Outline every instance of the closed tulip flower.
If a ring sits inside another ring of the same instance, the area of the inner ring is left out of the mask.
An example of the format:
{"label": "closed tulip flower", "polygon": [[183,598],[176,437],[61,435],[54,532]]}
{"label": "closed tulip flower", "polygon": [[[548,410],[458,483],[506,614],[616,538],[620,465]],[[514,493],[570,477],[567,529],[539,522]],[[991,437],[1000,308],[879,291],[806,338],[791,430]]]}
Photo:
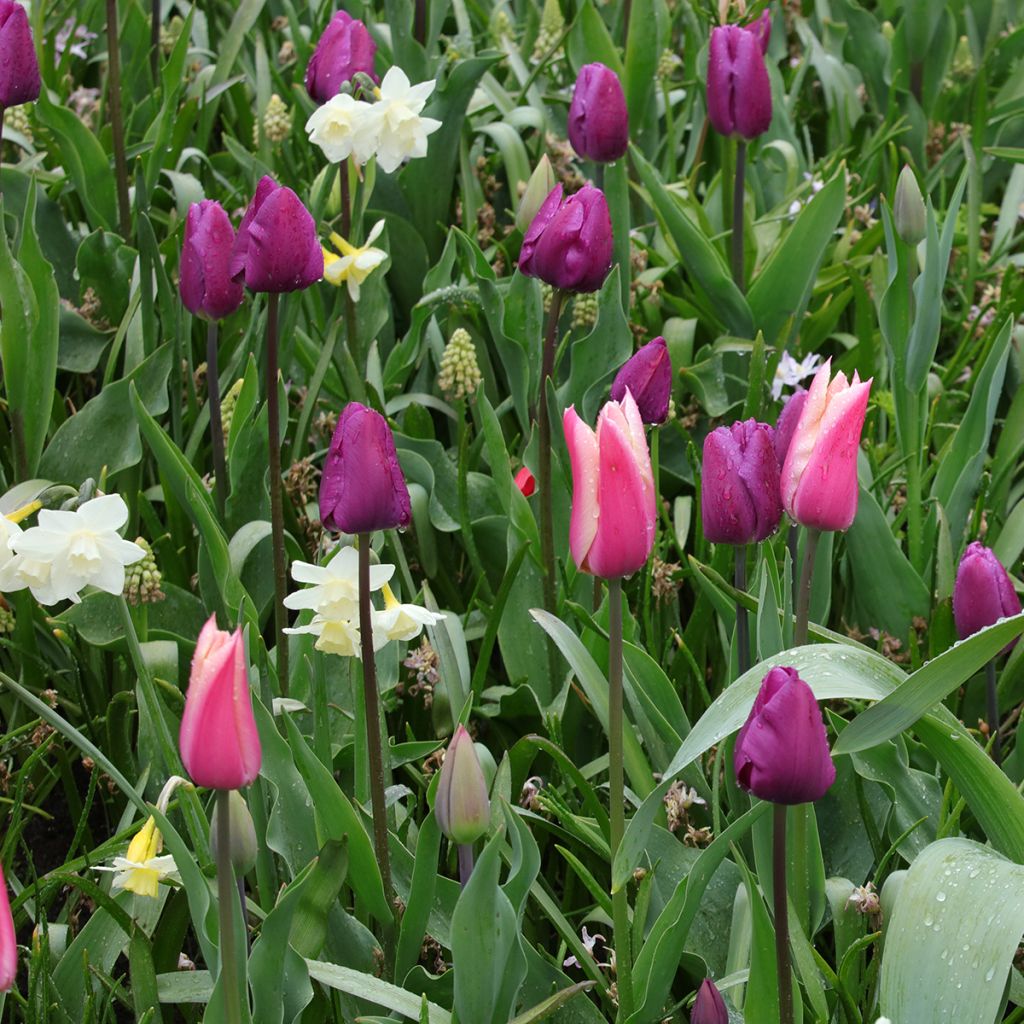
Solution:
{"label": "closed tulip flower", "polygon": [[600,163],[614,162],[625,154],[629,140],[628,114],[622,86],[614,71],[601,63],[591,63],[582,67],[577,78],[568,114],[568,129],[569,141],[578,155]]}
{"label": "closed tulip flower", "polygon": [[[957,632],[962,640],[1003,618],[1019,614],[1023,607],[1008,573],[993,552],[976,540],[969,545],[959,564],[953,592],[953,609]],[[1009,651],[1017,641],[1013,640],[1003,651]]]}
{"label": "closed tulip flower", "polygon": [[338,10],[327,25],[308,64],[305,77],[305,84],[309,95],[321,105],[337,95],[342,85],[350,81],[358,73],[364,73],[377,80],[373,70],[376,45],[364,23],[351,17],[345,10]]}
{"label": "closed tulip flower", "polygon": [[528,467],[524,466],[515,474],[514,481],[517,487],[524,496],[528,498],[534,494],[536,489],[536,483],[535,478]]}
{"label": "closed tulip flower", "polygon": [[12,914],[10,908],[6,881],[0,866],[0,992],[6,991],[12,988],[16,978],[18,966],[18,961],[16,937]]}
{"label": "closed tulip flower", "polygon": [[782,513],[779,485],[779,474],[774,442],[774,432],[770,426],[751,419],[715,429],[705,439],[703,450],[701,514],[705,537],[712,542],[741,545],[762,541],[777,529]]}
{"label": "closed tulip flower", "polygon": [[750,27],[728,25],[715,27],[711,33],[707,72],[707,110],[712,125],[721,135],[741,137],[750,141],[768,130],[772,117],[772,96],[762,45],[766,46],[771,24],[766,29],[761,21]]}
{"label": "closed tulip flower", "polygon": [[186,218],[179,273],[179,283],[182,302],[191,313],[212,320],[223,319],[238,309],[244,299],[244,285],[231,277],[231,260],[235,237],[235,233],[227,213],[217,201],[204,200],[191,205]]}
{"label": "closed tulip flower", "polygon": [[25,9],[15,0],[0,0],[0,114],[4,108],[17,106],[38,99],[41,89],[41,80],[33,38]]}
{"label": "closed tulip flower", "polygon": [[775,667],[765,676],[750,713],[737,738],[734,751],[734,768],[739,785],[760,799],[788,805],[812,802],[821,798],[835,780],[835,768],[830,755],[824,723],[813,691],[794,668]]}
{"label": "closed tulip flower", "polygon": [[783,506],[793,520],[807,527],[822,530],[845,530],[851,525],[856,515],[858,495],[857,456],[872,380],[861,382],[856,372],[851,383],[841,371],[830,383],[830,360],[826,360],[814,378],[789,445],[781,475],[781,491]]}
{"label": "closed tulip flower", "polygon": [[656,511],[653,474],[642,419],[632,395],[628,391],[621,402],[609,401],[600,411],[596,432],[583,422],[572,407],[564,412],[563,425],[572,467],[573,491],[570,530],[570,548],[577,565],[583,571],[608,579],[630,575],[645,564],[653,546],[656,523]]}
{"label": "closed tulip flower", "polygon": [[243,639],[240,628],[230,634],[217,628],[215,616],[211,616],[200,633],[192,662],[189,686],[180,729],[179,745],[184,766],[197,785],[220,790],[238,789],[251,783],[257,776],[261,762],[261,748],[253,713]]}
{"label": "closed tulip flower", "polygon": [[519,268],[523,274],[538,278],[555,288],[571,292],[592,292],[600,288],[611,266],[613,247],[610,213],[603,193],[597,188],[586,186],[563,202],[563,187],[559,184],[549,194],[526,232],[519,256]]}
{"label": "closed tulip flower", "polygon": [[636,402],[643,422],[647,424],[661,424],[667,419],[672,385],[672,367],[665,339],[659,336],[639,349],[619,370],[613,382],[610,395],[613,401],[622,401],[628,389]]}
{"label": "closed tulip flower", "polygon": [[690,1024],[729,1024],[729,1014],[719,990],[710,978],[706,978],[699,988],[690,1017]]}
{"label": "closed tulip flower", "polygon": [[319,498],[320,518],[325,528],[355,534],[408,526],[411,519],[410,497],[398,459],[391,430],[382,414],[353,401],[346,406],[334,432],[323,470]]}
{"label": "closed tulip flower", "polygon": [[775,447],[778,465],[780,470],[784,464],[795,431],[807,399],[808,392],[805,388],[800,388],[788,398],[780,412],[775,429]]}
{"label": "closed tulip flower", "polygon": [[321,279],[324,271],[324,258],[313,218],[296,194],[290,188],[279,186],[270,176],[264,176],[258,184],[254,197],[245,213],[235,240],[231,262],[231,276],[256,292],[282,293],[303,289]]}
{"label": "closed tulip flower", "polygon": [[487,831],[490,819],[490,808],[487,784],[471,736],[461,723],[456,729],[445,755],[435,796],[434,810],[440,829],[451,842],[461,845],[472,844]]}

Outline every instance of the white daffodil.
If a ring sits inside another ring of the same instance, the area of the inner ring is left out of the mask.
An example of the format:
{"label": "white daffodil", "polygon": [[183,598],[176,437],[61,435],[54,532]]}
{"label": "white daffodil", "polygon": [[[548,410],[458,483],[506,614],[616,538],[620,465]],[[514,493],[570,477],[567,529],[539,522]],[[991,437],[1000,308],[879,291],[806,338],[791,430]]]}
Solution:
{"label": "white daffodil", "polygon": [[379,650],[392,640],[405,641],[411,640],[420,634],[425,626],[432,626],[444,618],[443,614],[434,613],[415,604],[403,604],[398,601],[388,585],[383,588],[386,608],[382,611],[373,610],[374,649]]}
{"label": "white daffodil", "polygon": [[162,837],[156,826],[154,817],[150,816],[138,834],[132,840],[124,857],[114,857],[111,866],[99,866],[95,870],[113,873],[112,891],[126,890],[150,898],[157,898],[159,882],[166,880],[179,881],[176,865],[173,856],[160,854],[162,847]]}
{"label": "white daffodil", "polygon": [[372,106],[378,122],[377,127],[378,135],[376,154],[378,165],[387,173],[394,171],[407,159],[427,156],[427,136],[441,128],[441,121],[419,116],[436,85],[433,81],[412,85],[403,70],[393,66],[386,73],[379,88],[379,100]]}
{"label": "white daffodil", "polygon": [[814,375],[821,361],[820,356],[812,353],[800,361],[793,358],[787,351],[783,351],[780,361],[774,375],[771,389],[772,399],[779,400],[785,386],[794,387],[806,378]]}
{"label": "white daffodil", "polygon": [[284,629],[287,634],[309,634],[317,637],[315,644],[316,649],[328,653],[348,657],[361,657],[360,634],[357,617],[351,618],[331,618],[317,614],[308,625]]}
{"label": "white daffodil", "polygon": [[9,539],[9,546],[18,558],[9,568],[9,591],[29,587],[37,601],[44,605],[51,605],[63,600],[79,601],[81,591],[90,584],[110,594],[122,594],[125,581],[125,567],[143,558],[146,553],[140,546],[121,537],[117,531],[127,522],[128,508],[119,494],[108,494],[87,501],[74,511],[40,510],[37,525]]}
{"label": "white daffodil", "polygon": [[332,233],[330,237],[332,242],[342,255],[339,255],[324,247],[324,279],[337,286],[346,283],[352,301],[358,301],[362,284],[371,273],[384,262],[388,254],[383,250],[371,245],[382,233],[385,223],[383,219],[377,222],[371,230],[364,244],[358,247],[354,246],[336,233]]}
{"label": "white daffodil", "polygon": [[[296,582],[314,584],[310,587],[290,593],[285,600],[285,606],[294,610],[312,610],[325,619],[350,619],[358,617],[358,550],[350,546],[341,549],[327,565],[322,566],[300,561],[292,562],[291,573]],[[389,581],[396,569],[392,564],[370,565],[370,591],[378,590]],[[308,628],[303,627],[302,632],[311,632]]]}
{"label": "white daffodil", "polygon": [[25,583],[18,583],[17,574],[18,559],[11,548],[11,542],[22,533],[20,526],[6,516],[0,515],[0,593],[23,588]]}
{"label": "white daffodil", "polygon": [[320,147],[328,161],[339,164],[351,156],[358,164],[366,164],[375,153],[378,142],[379,116],[375,109],[375,105],[356,99],[349,93],[339,93],[319,107],[307,120],[305,128],[311,142]]}

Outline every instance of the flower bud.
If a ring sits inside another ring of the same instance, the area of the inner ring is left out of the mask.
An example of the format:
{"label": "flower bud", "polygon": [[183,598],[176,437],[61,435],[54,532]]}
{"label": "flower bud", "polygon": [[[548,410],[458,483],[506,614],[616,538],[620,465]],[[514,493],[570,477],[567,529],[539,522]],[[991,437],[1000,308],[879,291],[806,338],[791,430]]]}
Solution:
{"label": "flower bud", "polygon": [[926,210],[924,200],[915,175],[909,165],[904,165],[897,182],[893,206],[893,213],[896,230],[902,240],[908,245],[915,246],[926,237]]}
{"label": "flower bud", "polygon": [[706,978],[699,988],[690,1017],[690,1024],[729,1024],[729,1014],[719,990],[710,978]]}
{"label": "flower bud", "polygon": [[714,129],[725,136],[740,136],[750,141],[768,130],[772,117],[772,95],[762,45],[767,45],[767,33],[760,22],[749,28],[732,25],[718,26],[712,30],[709,50],[706,87],[708,116]]}
{"label": "flower bud", "polygon": [[597,188],[586,186],[563,202],[563,187],[559,184],[548,195],[527,231],[520,251],[519,268],[523,274],[538,278],[555,288],[572,292],[592,292],[600,288],[611,267],[613,245],[610,213],[603,193]]}
{"label": "flower bud", "polygon": [[382,414],[352,401],[345,408],[336,427],[324,465],[319,494],[320,519],[325,528],[352,534],[407,527],[411,519],[411,507],[408,489],[399,463],[391,430]]}
{"label": "flower bud", "polygon": [[17,106],[38,99],[41,89],[41,78],[32,34],[25,9],[15,0],[0,0],[0,109]]}
{"label": "flower bud", "polygon": [[18,959],[16,935],[8,895],[6,881],[0,866],[0,993],[12,988],[16,979],[18,967]]}
{"label": "flower bud", "polygon": [[[1022,609],[1021,602],[1006,570],[992,551],[976,540],[969,545],[959,564],[953,592],[953,612],[959,639],[965,639],[1002,618],[1019,614]],[[1017,643],[1016,638],[1003,651],[1008,651]]]}
{"label": "flower bud", "polygon": [[619,370],[613,382],[610,396],[613,401],[622,401],[628,388],[636,402],[643,422],[647,424],[661,424],[667,419],[672,383],[672,366],[665,339],[659,336],[639,349]]}
{"label": "flower bud", "polygon": [[824,723],[813,691],[794,668],[775,667],[765,676],[750,713],[737,738],[734,751],[734,768],[738,784],[758,798],[780,804],[799,804],[819,800],[835,780],[835,768],[830,755]]}
{"label": "flower bud", "polygon": [[798,388],[786,401],[780,413],[776,424],[774,441],[777,459],[780,470],[784,464],[791,442],[802,412],[808,393],[805,388]]}
{"label": "flower bud", "polygon": [[535,478],[528,467],[524,466],[515,474],[514,481],[517,487],[524,496],[528,498],[534,494],[536,489],[536,483]]}
{"label": "flower bud", "polygon": [[490,819],[490,808],[487,786],[472,739],[465,727],[459,724],[445,754],[435,797],[434,810],[440,829],[450,841],[459,845],[472,844],[487,831]]}
{"label": "flower bud", "polygon": [[703,448],[701,510],[704,536],[712,542],[740,545],[763,541],[777,529],[782,512],[779,484],[779,472],[774,443],[774,432],[770,426],[751,419],[718,428],[706,436]]}
{"label": "flower bud", "polygon": [[364,23],[351,17],[345,10],[338,10],[333,16],[324,31],[308,64],[305,77],[306,88],[312,98],[319,104],[325,103],[338,93],[341,85],[349,81],[358,73],[369,74],[376,83],[376,77],[373,73],[376,45]]}
{"label": "flower bud", "polygon": [[455,329],[445,347],[440,364],[437,382],[442,394],[450,401],[471,398],[483,381],[472,338],[468,331],[461,327]]}
{"label": "flower bud", "polygon": [[556,184],[554,172],[546,152],[541,158],[530,177],[520,202],[515,221],[517,227],[524,235],[549,194]]}
{"label": "flower bud", "polygon": [[191,313],[212,320],[223,319],[238,309],[244,299],[244,285],[231,277],[231,261],[235,238],[235,233],[227,213],[217,201],[204,200],[190,206],[186,219],[179,271],[179,285],[182,302]]}
{"label": "flower bud", "polygon": [[571,145],[579,156],[601,163],[613,162],[623,156],[628,148],[629,138],[628,112],[622,86],[614,71],[600,62],[583,65],[578,74],[568,114],[568,134]]}
{"label": "flower bud", "polygon": [[[237,873],[244,876],[254,866],[258,851],[258,843],[253,821],[244,798],[237,790],[231,790],[228,795],[230,860]],[[215,803],[210,823],[210,847],[213,858],[217,861],[219,837],[218,817],[223,805],[219,798]]]}

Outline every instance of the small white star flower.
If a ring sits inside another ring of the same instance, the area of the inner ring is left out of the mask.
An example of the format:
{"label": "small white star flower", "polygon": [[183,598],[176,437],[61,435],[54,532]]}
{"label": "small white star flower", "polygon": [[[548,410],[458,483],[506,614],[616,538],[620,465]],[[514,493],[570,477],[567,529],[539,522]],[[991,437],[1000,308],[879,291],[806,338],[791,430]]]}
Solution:
{"label": "small white star flower", "polygon": [[774,375],[771,390],[772,397],[776,400],[780,400],[784,386],[795,387],[803,380],[814,375],[821,361],[820,356],[813,353],[807,356],[801,361],[794,359],[788,352],[784,351]]}

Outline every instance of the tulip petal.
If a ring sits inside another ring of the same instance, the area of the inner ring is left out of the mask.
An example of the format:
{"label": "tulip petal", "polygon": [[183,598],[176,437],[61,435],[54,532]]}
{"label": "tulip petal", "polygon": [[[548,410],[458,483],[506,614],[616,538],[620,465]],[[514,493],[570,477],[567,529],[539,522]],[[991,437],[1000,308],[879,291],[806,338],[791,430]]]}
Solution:
{"label": "tulip petal", "polygon": [[599,515],[598,496],[598,484],[600,469],[598,442],[595,432],[580,419],[572,405],[563,414],[563,428],[570,458],[573,482],[573,493],[570,526],[570,550],[578,567],[587,571],[587,557],[597,532]]}
{"label": "tulip petal", "polygon": [[16,935],[10,907],[6,880],[0,867],[0,993],[12,988],[16,979],[18,962]]}
{"label": "tulip petal", "polygon": [[811,456],[820,426],[820,422],[825,410],[831,370],[831,358],[824,362],[815,375],[805,400],[788,448],[781,476],[781,495],[785,510],[793,517],[793,503],[798,483]]}

